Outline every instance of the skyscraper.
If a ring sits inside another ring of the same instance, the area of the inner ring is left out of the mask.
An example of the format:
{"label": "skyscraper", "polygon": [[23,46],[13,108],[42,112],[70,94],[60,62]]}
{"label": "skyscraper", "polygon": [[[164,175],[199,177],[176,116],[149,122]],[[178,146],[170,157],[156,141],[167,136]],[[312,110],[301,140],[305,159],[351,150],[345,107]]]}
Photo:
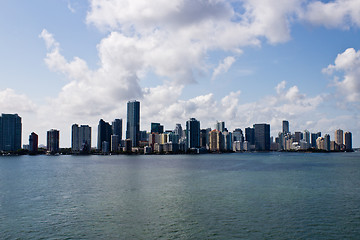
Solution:
{"label": "skyscraper", "polygon": [[0,150],[5,151],[15,151],[19,149],[21,149],[21,144],[22,128],[21,117],[18,116],[18,114],[2,114],[0,118]]}
{"label": "skyscraper", "polygon": [[38,150],[38,135],[36,133],[32,132],[29,136],[29,151],[32,153],[36,153]]}
{"label": "skyscraper", "polygon": [[54,129],[50,129],[52,130],[47,131],[47,151],[51,153],[52,154],[58,153],[59,151],[59,130]]}
{"label": "skyscraper", "polygon": [[115,119],[112,123],[112,135],[116,135],[120,138],[118,138],[119,143],[121,142],[122,138],[122,119]]}
{"label": "skyscraper", "polygon": [[135,100],[136,101],[129,101],[127,104],[127,123],[126,138],[131,140],[132,141],[132,145],[133,147],[137,147],[139,143],[140,135],[140,102]]}
{"label": "skyscraper", "polygon": [[245,141],[246,141],[251,145],[255,145],[255,135],[254,128],[247,127],[249,128],[245,128]]}
{"label": "skyscraper", "polygon": [[177,123],[174,131],[175,135],[178,135],[179,136],[179,140],[182,136],[182,132],[183,132],[181,124]]}
{"label": "skyscraper", "polygon": [[335,143],[339,145],[340,147],[342,146],[344,142],[343,141],[343,130],[339,129],[337,130],[335,130],[334,139],[335,137]]}
{"label": "skyscraper", "polygon": [[89,152],[91,148],[91,127],[90,127],[87,125],[81,125],[79,128],[78,124],[73,124],[72,127],[72,151],[77,152],[82,151]]}
{"label": "skyscraper", "polygon": [[255,150],[258,151],[269,151],[270,149],[270,125],[268,124],[254,124],[255,142]]}
{"label": "skyscraper", "polygon": [[223,121],[217,121],[217,123],[215,125],[215,129],[221,132],[224,132],[225,130],[225,122]]}
{"label": "skyscraper", "polygon": [[164,126],[159,123],[151,123],[151,133],[157,133],[159,134],[164,133]]}
{"label": "skyscraper", "polygon": [[289,122],[287,120],[283,120],[282,125],[282,131],[285,135],[286,134],[290,132],[289,129]]}
{"label": "skyscraper", "polygon": [[112,129],[111,125],[107,122],[105,122],[102,118],[99,122],[98,127],[98,138],[97,149],[99,150],[103,150],[102,147],[104,142],[106,142],[109,144],[107,145],[105,144],[104,146],[110,146],[111,141]]}
{"label": "skyscraper", "polygon": [[190,118],[186,123],[186,133],[187,145],[187,149],[194,148],[199,148],[200,146],[200,122],[194,118]]}
{"label": "skyscraper", "polygon": [[352,133],[350,132],[345,132],[345,150],[348,151],[352,151]]}

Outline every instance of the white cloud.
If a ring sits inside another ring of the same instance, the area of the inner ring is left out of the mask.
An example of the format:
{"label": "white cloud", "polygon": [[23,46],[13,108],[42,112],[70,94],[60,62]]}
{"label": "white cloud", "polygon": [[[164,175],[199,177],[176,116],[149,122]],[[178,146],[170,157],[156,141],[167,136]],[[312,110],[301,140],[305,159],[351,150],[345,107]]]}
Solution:
{"label": "white cloud", "polygon": [[[251,126],[255,122],[268,122],[275,123],[285,118],[306,122],[304,115],[314,112],[323,100],[324,96],[308,97],[295,86],[286,89],[286,82],[281,82],[276,88],[276,95],[264,97],[257,102],[241,103],[240,92],[236,89],[220,100],[211,92],[185,100],[181,96],[186,85],[195,83],[198,76],[208,73],[211,65],[208,61],[209,55],[215,51],[226,51],[230,55],[238,55],[244,46],[260,46],[264,40],[272,44],[288,41],[291,37],[291,23],[299,19],[305,19],[308,15],[308,21],[316,22],[311,16],[322,10],[311,6],[306,8],[307,1],[297,0],[241,0],[236,8],[232,5],[234,2],[222,0],[156,0],[152,1],[140,0],[90,0],[90,8],[86,21],[107,34],[97,46],[99,61],[98,69],[90,69],[85,60],[75,56],[70,62],[61,54],[60,45],[45,28],[39,36],[45,40],[48,51],[45,61],[50,70],[64,74],[69,80],[56,98],[49,100],[48,105],[42,109],[44,118],[47,111],[53,111],[57,123],[68,128],[75,121],[92,124],[95,135],[97,122],[101,117],[108,121],[126,112],[126,101],[136,99],[141,100],[142,128],[148,129],[150,121],[159,121],[170,127],[177,122],[184,122],[191,117],[195,117],[202,121],[202,126],[211,126],[218,119],[224,119],[230,128]],[[221,61],[212,76],[213,80],[221,73],[228,71],[236,57],[230,56]],[[141,87],[141,81],[151,72],[164,81],[157,87]]]}
{"label": "white cloud", "polygon": [[[323,69],[323,72],[335,76],[335,85],[338,89],[343,95],[347,101],[352,102],[360,102],[360,51],[356,51],[356,50],[352,48],[347,48],[344,52],[337,55],[334,65],[330,64],[328,67]],[[342,77],[340,80],[338,75],[333,75],[336,73],[340,73]]]}
{"label": "white cloud", "polygon": [[356,0],[337,0],[333,1],[326,2],[326,3],[319,1],[310,2],[307,7],[306,11],[304,15],[304,19],[315,25],[323,25],[328,28],[334,28],[347,29],[353,26],[360,27],[360,1]]}
{"label": "white cloud", "polygon": [[223,73],[226,73],[232,65],[236,60],[233,56],[228,56],[221,62],[219,64],[214,70],[213,72],[212,79],[213,81],[219,74]]}
{"label": "white cloud", "polygon": [[12,89],[8,88],[1,91],[0,92],[0,108],[3,113],[18,113],[20,114],[26,112],[24,113],[31,112],[36,112],[36,106],[26,95],[17,93]]}

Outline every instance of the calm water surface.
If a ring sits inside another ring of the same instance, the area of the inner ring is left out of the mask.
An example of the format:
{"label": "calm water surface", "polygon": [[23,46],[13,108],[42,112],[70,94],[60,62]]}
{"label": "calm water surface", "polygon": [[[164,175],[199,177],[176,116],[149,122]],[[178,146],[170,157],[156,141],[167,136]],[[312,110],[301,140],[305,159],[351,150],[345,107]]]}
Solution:
{"label": "calm water surface", "polygon": [[179,155],[169,156],[36,156],[0,157],[0,239],[242,239],[360,239],[360,153],[309,154],[305,153],[245,153],[239,154]]}

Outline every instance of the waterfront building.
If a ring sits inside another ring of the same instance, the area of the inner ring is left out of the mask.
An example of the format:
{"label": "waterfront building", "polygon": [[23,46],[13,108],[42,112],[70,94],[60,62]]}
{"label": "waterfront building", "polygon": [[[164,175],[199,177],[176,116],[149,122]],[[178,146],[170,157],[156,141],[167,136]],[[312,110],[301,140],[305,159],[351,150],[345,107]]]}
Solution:
{"label": "waterfront building", "polygon": [[321,138],[321,132],[317,132],[319,133],[311,133],[311,147],[314,148],[318,148],[317,145],[317,140],[320,136]]}
{"label": "waterfront building", "polygon": [[22,128],[21,117],[18,116],[18,114],[2,114],[0,117],[0,151],[15,151],[21,149]]}
{"label": "waterfront building", "polygon": [[106,141],[109,145],[111,141],[112,130],[112,126],[107,122],[106,122],[102,119],[100,119],[98,126],[98,137],[97,148],[99,151],[103,151],[102,145],[103,147],[103,142],[105,142]]}
{"label": "waterfront building", "polygon": [[215,129],[221,132],[224,132],[225,130],[225,122],[223,121],[217,121],[217,123],[215,125]]}
{"label": "waterfront building", "polygon": [[223,145],[224,149],[223,150],[227,151],[231,151],[232,149],[232,133],[227,131],[228,130],[226,130],[222,132],[223,136],[223,140],[224,144]]}
{"label": "waterfront building", "polygon": [[127,104],[127,123],[126,138],[131,140],[132,142],[132,147],[136,147],[139,145],[140,135],[140,102],[135,100],[136,101],[129,101]]}
{"label": "waterfront building", "polygon": [[124,152],[128,153],[132,152],[132,140],[130,139],[125,139],[124,144]]}
{"label": "waterfront building", "polygon": [[38,135],[36,133],[32,132],[29,136],[29,151],[32,153],[36,153],[38,150]]}
{"label": "waterfront building", "polygon": [[239,141],[233,141],[233,149],[231,149],[235,152],[238,152],[243,150],[243,142]]}
{"label": "waterfront building", "polygon": [[247,127],[249,128],[245,128],[245,141],[246,141],[251,145],[255,145],[255,135],[254,128]]}
{"label": "waterfront building", "polygon": [[310,147],[310,132],[308,130],[304,130],[303,134],[303,138],[302,139],[309,144]]}
{"label": "waterfront building", "polygon": [[183,135],[183,132],[181,124],[177,123],[175,128],[174,131],[175,135],[178,135],[179,137],[179,139],[181,139]]}
{"label": "waterfront building", "polygon": [[322,137],[318,137],[316,140],[316,148],[320,150],[324,150],[325,149],[324,144],[324,138]]}
{"label": "waterfront building", "polygon": [[122,119],[115,119],[112,123],[112,135],[117,135],[118,137],[118,142],[120,143],[122,139]]}
{"label": "waterfront building", "polygon": [[160,134],[164,133],[164,126],[159,123],[151,123],[151,133],[156,133]]}
{"label": "waterfront building", "polygon": [[218,151],[222,151],[223,149],[223,140],[222,133],[219,131],[215,129],[209,133],[209,150],[213,152]]}
{"label": "waterfront building", "polygon": [[343,130],[339,129],[337,131],[336,129],[334,135],[335,143],[339,145],[340,147],[341,148],[344,143],[343,140]]}
{"label": "waterfront building", "polygon": [[289,122],[287,120],[283,120],[282,125],[282,133],[286,134],[289,133],[290,133],[289,128]]}
{"label": "waterfront building", "polygon": [[300,132],[295,132],[294,137],[294,142],[296,142],[300,143],[300,141],[303,137],[302,133]]}
{"label": "waterfront building", "polygon": [[270,149],[270,125],[268,124],[254,124],[253,127],[254,127],[255,139],[255,150],[258,151],[269,151]]}
{"label": "waterfront building", "polygon": [[119,135],[111,135],[111,152],[117,152],[119,149],[119,143],[120,143],[119,139],[120,139]]}
{"label": "waterfront building", "polygon": [[47,150],[50,154],[54,154],[59,152],[60,148],[59,147],[59,136],[60,138],[59,130],[54,129],[50,129],[52,130],[47,131]]}
{"label": "waterfront building", "polygon": [[244,142],[244,140],[243,131],[239,128],[235,129],[232,133],[232,140],[233,142],[237,141]]}
{"label": "waterfront building", "polygon": [[187,149],[195,148],[199,148],[200,146],[200,122],[194,118],[190,118],[186,123],[186,135]]}
{"label": "waterfront building", "polygon": [[352,133],[350,132],[345,132],[345,150],[348,151],[352,151]]}
{"label": "waterfront building", "polygon": [[329,134],[325,134],[324,137],[324,150],[326,151],[330,151],[330,136]]}
{"label": "waterfront building", "polygon": [[208,144],[207,139],[209,139],[208,135],[207,137],[208,134],[207,129],[201,129],[200,132],[200,147],[203,148],[207,148]]}

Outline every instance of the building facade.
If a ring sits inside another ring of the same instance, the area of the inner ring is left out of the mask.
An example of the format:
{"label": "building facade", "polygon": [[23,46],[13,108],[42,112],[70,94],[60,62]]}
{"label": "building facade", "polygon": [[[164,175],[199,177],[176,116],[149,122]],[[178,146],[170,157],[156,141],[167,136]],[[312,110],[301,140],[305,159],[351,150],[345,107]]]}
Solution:
{"label": "building facade", "polygon": [[268,124],[254,124],[255,142],[255,150],[258,151],[270,151],[270,125]]}
{"label": "building facade", "polygon": [[52,130],[47,131],[47,151],[52,154],[58,153],[60,149],[59,146],[59,136],[60,138],[59,130],[54,129],[50,129]]}
{"label": "building facade", "polygon": [[186,123],[186,133],[187,145],[187,149],[195,148],[199,148],[200,146],[200,122],[194,118],[190,118]]}
{"label": "building facade", "polygon": [[127,104],[127,123],[126,138],[131,140],[132,142],[132,146],[136,148],[139,144],[140,134],[140,102],[135,100],[136,101],[129,101]]}
{"label": "building facade", "polygon": [[105,122],[102,118],[99,122],[98,127],[98,136],[97,149],[100,151],[102,151],[103,142],[107,142],[109,146],[111,142],[112,128],[112,126],[107,122]]}
{"label": "building facade", "polygon": [[21,149],[22,128],[21,117],[18,116],[18,114],[2,114],[0,117],[0,150],[3,151],[15,151]]}
{"label": "building facade", "polygon": [[38,135],[36,133],[32,132],[29,136],[29,151],[32,153],[36,153],[38,150]]}

